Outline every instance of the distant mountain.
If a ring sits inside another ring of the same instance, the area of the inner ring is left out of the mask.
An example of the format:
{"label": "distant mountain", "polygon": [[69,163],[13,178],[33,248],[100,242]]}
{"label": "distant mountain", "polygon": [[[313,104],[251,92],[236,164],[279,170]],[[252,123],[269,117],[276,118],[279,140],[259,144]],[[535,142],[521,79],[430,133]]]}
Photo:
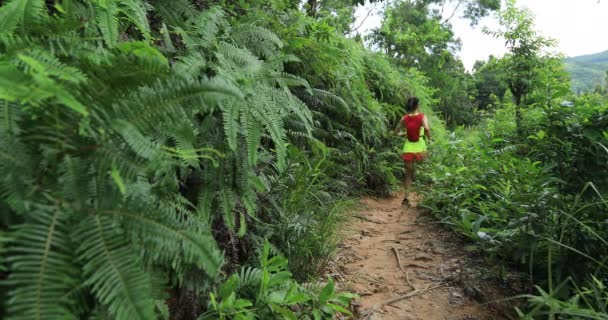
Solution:
{"label": "distant mountain", "polygon": [[582,92],[591,91],[598,82],[604,82],[606,75],[606,71],[608,71],[608,50],[603,52],[594,54],[573,57],[565,59],[565,68],[571,75],[571,83],[572,91],[576,93]]}

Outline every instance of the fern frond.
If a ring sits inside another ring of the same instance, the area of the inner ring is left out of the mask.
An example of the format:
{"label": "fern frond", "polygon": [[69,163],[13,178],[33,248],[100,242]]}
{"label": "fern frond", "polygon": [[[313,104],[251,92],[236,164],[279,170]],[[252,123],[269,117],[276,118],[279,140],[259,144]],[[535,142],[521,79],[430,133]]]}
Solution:
{"label": "fern frond", "polygon": [[224,222],[228,228],[232,231],[234,231],[236,226],[235,219],[235,215],[233,211],[235,202],[235,197],[233,191],[223,186],[221,190],[218,194],[219,201],[222,211]]}
{"label": "fern frond", "polygon": [[260,145],[263,129],[260,122],[255,119],[252,119],[249,113],[243,111],[242,116],[242,122],[245,126],[244,134],[247,146],[247,157],[249,166],[253,167],[257,164],[258,156],[258,150]]}
{"label": "fern frond", "polygon": [[229,99],[242,99],[243,93],[234,85],[220,78],[216,78],[208,80],[175,79],[171,81],[159,81],[152,86],[141,88],[113,104],[114,116],[127,121],[146,133],[157,132],[160,118],[166,123],[179,124],[190,120],[190,116],[184,112],[189,109],[199,112],[209,112],[222,101]]}
{"label": "fern frond", "polygon": [[101,210],[100,214],[124,219],[125,226],[129,228],[131,234],[136,235],[150,250],[149,254],[155,258],[175,266],[186,264],[193,264],[205,272],[210,278],[214,278],[218,273],[222,264],[222,256],[216,244],[211,235],[209,226],[199,221],[182,222],[172,206],[167,210],[158,210],[142,205],[143,199],[134,198],[133,202],[130,208],[125,210]]}
{"label": "fern frond", "polygon": [[1,6],[0,7],[0,34],[8,34],[13,33],[19,25],[24,29],[41,23],[48,18],[48,14],[46,10],[46,5],[44,0],[11,0]]}
{"label": "fern frond", "polygon": [[245,72],[245,73],[253,75],[261,69],[262,65],[262,61],[246,49],[240,48],[230,43],[224,42],[220,42],[218,45],[218,58],[223,65],[225,67],[229,70],[231,69],[235,71],[240,70],[241,73]]}
{"label": "fern frond", "polygon": [[103,37],[105,44],[110,47],[114,47],[118,43],[119,29],[119,24],[118,17],[119,9],[116,0],[110,0],[106,1],[95,1],[96,9],[96,19],[97,25]]}
{"label": "fern frond", "polygon": [[114,120],[113,128],[119,133],[135,154],[145,159],[152,160],[157,160],[161,155],[159,146],[151,141],[140,132],[130,123],[121,119]]}
{"label": "fern frond", "polygon": [[263,92],[272,98],[277,105],[281,105],[282,116],[285,117],[289,116],[291,114],[295,115],[302,123],[303,126],[309,134],[313,131],[312,125],[313,119],[312,114],[309,108],[301,101],[296,97],[292,95],[289,91],[279,90],[275,88],[269,88],[269,90],[264,90]]}
{"label": "fern frond", "polygon": [[290,87],[304,87],[308,91],[313,90],[308,83],[308,81],[300,77],[290,74],[284,72],[279,74],[272,79],[275,83],[287,90]]}
{"label": "fern frond", "polygon": [[86,75],[78,69],[67,65],[63,63],[56,57],[49,53],[43,51],[41,50],[32,49],[20,52],[17,57],[25,67],[27,73],[34,74],[44,74],[45,76],[49,76],[74,84],[84,83],[87,79]]}
{"label": "fern frond", "polygon": [[31,189],[30,189],[35,180],[34,174],[36,165],[35,154],[28,150],[27,146],[17,139],[12,135],[8,135],[0,132],[0,170],[4,175],[0,180],[0,198],[8,204],[11,209],[19,213],[25,212],[31,202],[27,196]]}
{"label": "fern frond", "polygon": [[202,70],[206,67],[206,60],[204,56],[201,52],[193,52],[187,56],[183,56],[176,58],[177,62],[175,63],[173,67],[175,71],[181,74],[187,74],[192,76],[196,76],[200,75]]}
{"label": "fern frond", "polygon": [[90,287],[97,297],[108,309],[113,316],[118,319],[138,319],[145,320],[154,318],[154,302],[150,292],[152,280],[149,275],[142,267],[142,262],[139,254],[134,251],[124,236],[116,226],[115,219],[95,214],[82,221],[75,234],[76,240],[81,244],[78,250],[79,257],[84,263],[83,270],[87,279],[85,283]]}
{"label": "fern frond", "polygon": [[323,90],[314,88],[316,89],[312,89],[312,96],[317,99],[321,102],[327,105],[335,106],[339,108],[334,112],[342,114],[349,114],[352,112],[348,104],[340,97],[330,92]]}
{"label": "fern frond", "polygon": [[246,287],[254,288],[258,287],[262,277],[263,272],[259,268],[251,267],[242,267],[238,275],[239,280],[238,285],[239,283],[239,289],[248,288]]}
{"label": "fern frond", "polygon": [[259,97],[258,101],[254,101],[254,107],[248,110],[251,114],[253,118],[260,122],[269,132],[275,145],[277,156],[278,168],[282,170],[285,168],[285,156],[286,158],[285,138],[286,134],[283,126],[283,122],[280,115],[278,114],[276,109],[272,108],[274,104],[272,101],[268,101],[266,97]]}
{"label": "fern frond", "polygon": [[219,7],[215,6],[202,12],[196,17],[194,18],[193,25],[193,29],[199,37],[199,45],[204,48],[208,48],[212,45],[216,43],[220,30],[221,26],[226,23],[224,16],[224,11]]}
{"label": "fern frond", "polygon": [[240,105],[237,104],[232,101],[226,101],[226,103],[221,103],[220,108],[222,111],[224,130],[226,136],[226,140],[231,150],[236,151],[237,145],[237,137],[238,127],[237,120],[241,111]]}
{"label": "fern frond", "polygon": [[491,151],[491,154],[497,155],[501,155],[506,153],[515,152],[522,149],[523,145],[517,144],[513,145],[509,145],[502,148]]}
{"label": "fern frond", "polygon": [[7,284],[14,288],[9,293],[9,299],[7,304],[9,316],[7,319],[38,319],[76,319],[70,312],[64,297],[76,283],[77,271],[74,266],[67,222],[70,216],[66,210],[56,205],[48,205],[36,204],[28,215],[29,221],[19,227],[10,250],[11,255],[9,259],[11,271]]}
{"label": "fern frond", "polygon": [[63,193],[76,209],[82,208],[85,204],[89,197],[88,182],[89,177],[87,167],[80,159],[67,156],[60,165],[60,176],[58,181],[63,190]]}
{"label": "fern frond", "polygon": [[153,0],[149,1],[157,14],[165,21],[172,26],[177,26],[184,27],[185,25],[184,21],[192,17],[194,12],[196,11],[189,0]]}
{"label": "fern frond", "polygon": [[200,192],[197,201],[197,208],[196,212],[197,214],[197,218],[203,223],[210,225],[211,221],[213,201],[214,201],[214,191],[206,185]]}
{"label": "fern frond", "polygon": [[256,55],[264,58],[268,58],[276,55],[277,49],[283,48],[283,42],[271,31],[262,27],[250,24],[242,24],[234,27],[231,31],[231,37],[237,44],[248,49]]}
{"label": "fern frond", "polygon": [[147,16],[147,8],[145,7],[145,3],[139,0],[120,0],[120,11],[124,13],[129,19],[139,30],[144,38],[148,41],[151,39],[150,28],[149,22]]}
{"label": "fern frond", "polygon": [[6,100],[10,102],[15,102],[37,106],[49,100],[53,100],[62,104],[83,115],[89,114],[86,107],[72,95],[66,86],[54,78],[62,78],[67,81],[77,83],[83,81],[84,77],[77,69],[61,64],[59,61],[50,55],[35,55],[19,54],[18,57],[20,63],[26,74],[23,73],[13,65],[4,62],[0,60],[0,99]]}
{"label": "fern frond", "polygon": [[176,49],[170,36],[170,33],[168,29],[166,24],[163,22],[160,31],[161,37],[162,35],[163,45],[164,51],[167,52],[172,53],[176,51]]}

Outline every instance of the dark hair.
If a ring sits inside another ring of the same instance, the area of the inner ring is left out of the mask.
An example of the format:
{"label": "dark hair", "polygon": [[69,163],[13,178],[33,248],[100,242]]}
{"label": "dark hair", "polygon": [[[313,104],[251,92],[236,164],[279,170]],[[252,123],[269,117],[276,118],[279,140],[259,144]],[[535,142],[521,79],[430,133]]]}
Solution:
{"label": "dark hair", "polygon": [[406,111],[409,113],[415,111],[418,107],[419,103],[419,99],[416,97],[409,97],[406,103]]}

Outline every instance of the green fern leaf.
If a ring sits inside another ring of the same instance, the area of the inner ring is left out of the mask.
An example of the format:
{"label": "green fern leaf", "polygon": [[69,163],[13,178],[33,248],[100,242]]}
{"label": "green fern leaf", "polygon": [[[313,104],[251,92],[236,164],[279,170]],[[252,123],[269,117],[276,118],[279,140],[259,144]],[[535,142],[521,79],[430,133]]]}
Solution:
{"label": "green fern leaf", "polygon": [[172,53],[176,51],[176,50],[171,39],[169,29],[168,31],[167,25],[163,22],[160,30],[160,34],[161,34],[164,46],[164,51]]}
{"label": "green fern leaf", "polygon": [[136,0],[120,0],[120,4],[121,6],[120,11],[124,13],[129,19],[139,30],[144,38],[148,41],[151,39],[149,22],[147,16],[147,11],[145,5],[142,1]]}
{"label": "green fern leaf", "polygon": [[231,150],[236,151],[237,146],[237,142],[238,124],[236,120],[238,119],[240,111],[240,106],[232,101],[228,101],[225,103],[221,104],[222,113],[224,130],[228,144]]}
{"label": "green fern leaf", "polygon": [[228,228],[232,231],[234,231],[236,226],[235,219],[235,215],[233,211],[235,204],[235,200],[234,193],[230,190],[226,188],[223,188],[218,195],[223,215],[224,222]]}
{"label": "green fern leaf", "polygon": [[268,29],[256,25],[250,24],[240,24],[232,29],[231,35],[236,42],[241,45],[247,47],[247,44],[258,42],[267,42],[272,44],[278,48],[283,48],[283,43],[278,36]]}
{"label": "green fern leaf", "polygon": [[235,72],[250,74],[252,75],[261,70],[263,62],[246,49],[238,47],[230,43],[221,41],[218,45],[217,52],[218,58],[227,70],[231,69]]}
{"label": "green fern leaf", "polygon": [[195,8],[192,5],[189,0],[157,0],[153,2],[153,6],[156,13],[157,13],[171,26],[183,26],[185,25],[184,21],[192,17],[194,12],[196,12]]}
{"label": "green fern leaf", "polygon": [[282,48],[283,44],[279,37],[271,31],[262,27],[250,24],[243,24],[235,26],[232,30],[231,36],[238,45],[246,48],[258,56],[268,58],[276,55],[277,48]]}
{"label": "green fern leaf", "polygon": [[242,237],[246,234],[247,226],[245,214],[244,214],[241,212],[239,212],[239,231],[238,229],[237,235],[238,237]]}
{"label": "green fern leaf", "polygon": [[205,56],[200,52],[193,52],[189,55],[176,58],[177,62],[174,65],[174,70],[181,74],[187,74],[193,76],[197,76],[201,74],[203,69],[207,66]]}
{"label": "green fern leaf", "polygon": [[261,139],[263,132],[263,128],[260,123],[260,122],[253,118],[246,111],[242,115],[243,119],[242,121],[245,125],[246,128],[245,133],[245,138],[247,146],[247,158],[249,166],[254,167],[257,163],[259,150]]}
{"label": "green fern leaf", "polygon": [[262,278],[262,272],[259,268],[251,267],[242,267],[238,274],[239,280],[239,289],[247,287],[254,288],[258,286]]}
{"label": "green fern leaf", "polygon": [[9,299],[7,303],[9,319],[22,320],[34,319],[38,320],[49,319],[73,319],[77,318],[70,313],[64,297],[76,284],[77,274],[71,254],[67,221],[70,215],[62,207],[47,205],[36,205],[29,215],[31,220],[18,228],[15,238],[10,250],[11,254],[8,259],[11,271],[7,284],[14,288],[9,293]]}
{"label": "green fern leaf", "polygon": [[20,24],[23,30],[24,29],[40,23],[49,17],[48,16],[44,0],[12,0],[0,6],[0,34],[5,33],[13,33]]}
{"label": "green fern leaf", "polygon": [[96,3],[96,21],[105,42],[107,46],[112,47],[116,45],[118,41],[119,31],[119,24],[118,17],[119,9],[117,3],[113,0],[97,0]]}
{"label": "green fern leaf", "polygon": [[86,279],[85,284],[91,287],[96,296],[107,308],[116,319],[138,319],[145,320],[154,318],[154,303],[153,298],[150,294],[151,284],[151,277],[143,270],[140,255],[133,250],[124,236],[116,229],[115,220],[108,217],[93,215],[81,222],[76,232],[76,239],[81,245],[78,251],[80,258],[85,264],[83,268]]}
{"label": "green fern leaf", "polygon": [[159,158],[161,154],[159,151],[159,146],[155,144],[146,137],[130,123],[123,120],[119,119],[114,122],[113,128],[122,136],[125,141],[137,155],[145,159],[151,160]]}
{"label": "green fern leaf", "polygon": [[286,156],[285,139],[285,131],[283,127],[283,123],[281,118],[278,114],[276,110],[270,108],[275,104],[271,101],[266,100],[266,97],[260,97],[254,106],[249,109],[254,119],[260,122],[269,132],[275,145],[275,150],[277,154],[277,165],[280,170],[284,169],[286,164],[285,160]]}
{"label": "green fern leaf", "polygon": [[224,13],[222,9],[217,6],[215,6],[199,14],[194,20],[194,29],[200,38],[199,39],[199,44],[204,48],[208,48],[212,45],[216,43],[220,27],[225,22]]}
{"label": "green fern leaf", "polygon": [[123,218],[131,233],[139,234],[143,241],[154,248],[154,255],[174,265],[187,263],[196,265],[212,278],[216,277],[222,264],[222,256],[210,232],[209,226],[202,221],[192,222],[188,225],[180,220],[173,209],[161,211],[142,206],[144,199],[136,199],[130,211],[114,210],[107,210],[101,211],[102,214],[115,216]]}
{"label": "green fern leaf", "polygon": [[265,90],[264,93],[271,97],[277,105],[278,104],[284,107],[278,110],[282,110],[282,116],[287,116],[291,114],[295,115],[308,134],[311,134],[313,129],[312,125],[313,119],[312,113],[305,104],[296,97],[291,94],[288,90],[281,90],[274,88],[269,88],[269,90]]}
{"label": "green fern leaf", "polygon": [[211,223],[212,210],[213,202],[214,197],[213,196],[214,192],[209,188],[207,187],[202,189],[200,193],[198,198],[197,209],[197,215],[200,221],[207,224]]}
{"label": "green fern leaf", "polygon": [[59,178],[59,183],[63,190],[63,195],[78,209],[82,208],[89,198],[88,185],[88,172],[85,164],[78,159],[67,156],[60,165],[60,171],[61,175]]}
{"label": "green fern leaf", "polygon": [[79,84],[85,82],[87,78],[85,74],[75,67],[71,67],[63,63],[56,57],[44,51],[34,49],[19,53],[17,56],[20,61],[27,66],[28,72],[29,73],[37,75],[51,76],[58,79],[74,84]]}

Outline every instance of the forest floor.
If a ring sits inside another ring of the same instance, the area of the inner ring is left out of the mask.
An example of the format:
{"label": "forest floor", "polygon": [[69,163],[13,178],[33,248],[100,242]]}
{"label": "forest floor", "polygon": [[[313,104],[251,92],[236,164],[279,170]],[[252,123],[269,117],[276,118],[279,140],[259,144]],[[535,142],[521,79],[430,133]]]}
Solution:
{"label": "forest floor", "polygon": [[466,244],[452,232],[433,221],[432,216],[415,207],[415,201],[409,209],[401,205],[402,195],[387,199],[363,198],[358,214],[359,219],[354,219],[347,227],[345,239],[340,246],[340,250],[330,267],[331,276],[337,279],[337,285],[340,290],[356,293],[361,297],[354,304],[355,320],[421,320],[508,319],[504,312],[509,308],[496,301],[509,295],[506,288],[501,288],[492,278],[490,270],[484,269],[482,260],[464,249]]}

